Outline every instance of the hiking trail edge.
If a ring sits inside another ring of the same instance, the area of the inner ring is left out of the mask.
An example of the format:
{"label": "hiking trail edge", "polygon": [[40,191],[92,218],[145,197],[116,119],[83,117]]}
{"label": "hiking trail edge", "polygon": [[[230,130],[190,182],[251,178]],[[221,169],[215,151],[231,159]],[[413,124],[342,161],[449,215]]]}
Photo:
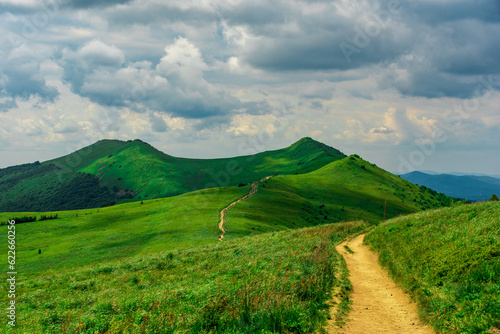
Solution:
{"label": "hiking trail edge", "polygon": [[[344,257],[350,274],[349,278],[353,288],[351,295],[351,308],[346,325],[339,329],[330,324],[329,333],[354,334],[369,334],[373,333],[398,334],[410,334],[415,333],[430,334],[434,333],[429,326],[423,326],[418,318],[416,303],[410,303],[410,298],[391,280],[386,271],[382,269],[378,263],[378,256],[362,243],[366,234],[363,234],[336,246],[337,251]],[[353,253],[348,252],[344,246],[347,245]]]}
{"label": "hiking trail edge", "polygon": [[249,193],[221,210],[220,215],[220,221],[218,226],[221,231],[221,233],[218,240],[222,241],[226,232],[225,226],[227,214],[228,209],[229,209],[238,203],[242,201],[247,199],[252,196],[257,192],[259,183],[261,183],[267,180],[273,176],[268,176],[258,181],[253,182],[250,189]]}

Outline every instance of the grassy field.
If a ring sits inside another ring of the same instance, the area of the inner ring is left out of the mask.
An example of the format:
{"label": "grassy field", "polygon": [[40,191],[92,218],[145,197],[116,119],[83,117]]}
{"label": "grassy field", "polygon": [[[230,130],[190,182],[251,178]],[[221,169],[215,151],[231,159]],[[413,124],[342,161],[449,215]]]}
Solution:
{"label": "grassy field", "polygon": [[[219,231],[217,226],[220,210],[228,204],[247,193],[249,186],[218,189],[208,189],[169,198],[123,204],[105,208],[43,213],[47,215],[58,215],[59,219],[25,223],[16,225],[17,237],[17,247],[16,254],[19,271],[24,273],[63,269],[113,259],[125,258],[133,255],[174,249],[181,247],[217,242]],[[36,216],[39,220],[41,213],[0,213],[0,222],[5,222],[10,218],[22,216]],[[6,255],[7,243],[1,243],[0,248]],[[6,234],[7,226],[0,226],[1,233]],[[42,253],[38,254],[40,248]]]}
{"label": "grassy field", "polygon": [[441,333],[496,333],[500,328],[500,202],[486,202],[428,211],[394,219],[379,226],[364,239],[373,249],[379,252],[380,263],[387,268],[396,281],[415,298],[418,303],[422,317]]}
{"label": "grassy field", "polygon": [[[335,245],[347,236],[365,231],[372,226],[362,222],[350,222],[296,230],[271,233],[203,246],[184,248],[112,261],[104,261],[77,269],[52,271],[41,274],[25,274],[20,270],[17,304],[18,323],[15,333],[270,333],[304,333],[322,330],[328,317],[328,302],[333,287],[340,287],[340,296],[345,307],[348,296],[349,283],[342,272],[346,270],[340,256],[335,250]],[[6,292],[2,291],[0,297],[5,305]],[[338,313],[339,321],[343,315]]]}

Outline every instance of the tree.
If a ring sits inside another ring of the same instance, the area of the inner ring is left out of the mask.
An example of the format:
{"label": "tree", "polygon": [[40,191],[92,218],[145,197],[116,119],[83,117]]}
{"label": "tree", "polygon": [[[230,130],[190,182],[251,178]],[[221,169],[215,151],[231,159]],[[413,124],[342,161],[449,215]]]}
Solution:
{"label": "tree", "polygon": [[499,201],[499,199],[497,195],[496,194],[492,194],[490,198],[489,197],[489,201]]}

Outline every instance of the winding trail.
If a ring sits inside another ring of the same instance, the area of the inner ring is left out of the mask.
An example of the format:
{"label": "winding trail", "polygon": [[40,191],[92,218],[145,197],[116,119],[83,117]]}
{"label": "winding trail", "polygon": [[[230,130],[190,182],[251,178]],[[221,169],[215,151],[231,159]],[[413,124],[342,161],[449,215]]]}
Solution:
{"label": "winding trail", "polygon": [[[348,323],[342,328],[337,331],[330,329],[329,333],[356,334],[369,334],[373,333],[398,334],[418,333],[427,334],[435,333],[427,326],[423,326],[418,319],[416,305],[410,302],[409,298],[389,277],[386,271],[382,269],[378,263],[376,254],[371,251],[368,247],[363,245],[364,234],[353,239],[343,242],[336,247],[337,251],[345,258],[350,275],[350,279],[353,289],[351,296],[352,303]],[[347,245],[354,253],[349,252],[343,247]]]}
{"label": "winding trail", "polygon": [[267,180],[273,176],[268,176],[258,181],[253,182],[250,189],[249,193],[221,210],[220,215],[220,221],[218,226],[221,231],[219,238],[220,242],[224,238],[224,234],[226,233],[225,225],[226,223],[227,211],[232,207],[238,203],[242,201],[247,199],[252,196],[257,192],[259,183],[263,182]]}

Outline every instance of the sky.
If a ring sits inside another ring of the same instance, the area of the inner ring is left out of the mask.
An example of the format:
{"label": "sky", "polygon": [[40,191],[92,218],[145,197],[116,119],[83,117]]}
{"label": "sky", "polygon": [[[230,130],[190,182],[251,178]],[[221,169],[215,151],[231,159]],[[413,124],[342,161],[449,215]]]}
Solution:
{"label": "sky", "polygon": [[355,153],[389,171],[400,174],[415,170],[500,174],[500,0],[365,1],[341,0],[169,0],[1,0],[0,5],[0,109],[0,168],[59,157],[103,139],[141,139],[170,155],[201,158],[229,157],[286,147],[301,138],[308,136],[349,154]]}

